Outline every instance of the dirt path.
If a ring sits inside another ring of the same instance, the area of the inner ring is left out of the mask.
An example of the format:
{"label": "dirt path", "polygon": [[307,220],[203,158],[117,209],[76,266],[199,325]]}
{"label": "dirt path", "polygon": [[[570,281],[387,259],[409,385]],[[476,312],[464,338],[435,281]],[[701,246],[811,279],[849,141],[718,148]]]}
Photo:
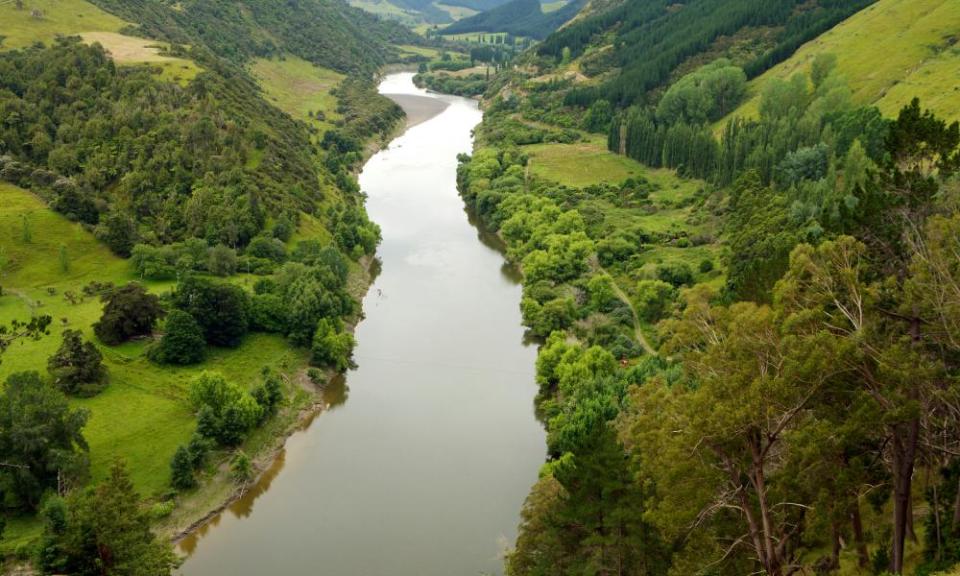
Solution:
{"label": "dirt path", "polygon": [[[647,354],[654,356],[658,354],[657,352],[650,344],[643,333],[639,316],[632,302],[628,296],[621,288],[615,280],[612,280],[612,286],[615,293],[630,309],[633,318],[635,335],[636,339]],[[603,267],[598,265],[599,271],[613,278]]]}

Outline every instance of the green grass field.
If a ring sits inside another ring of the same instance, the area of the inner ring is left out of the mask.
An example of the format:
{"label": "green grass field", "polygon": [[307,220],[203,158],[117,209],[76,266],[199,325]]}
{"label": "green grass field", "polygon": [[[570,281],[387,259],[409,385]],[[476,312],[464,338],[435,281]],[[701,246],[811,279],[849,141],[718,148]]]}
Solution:
{"label": "green grass field", "polygon": [[766,81],[775,77],[784,78],[798,72],[807,72],[816,55],[823,53],[838,55],[838,69],[846,77],[857,101],[862,104],[876,104],[885,115],[893,116],[914,97],[920,97],[923,106],[950,120],[960,120],[960,45],[956,45],[960,22],[960,3],[955,0],[880,0],[873,5],[854,15],[833,29],[801,47],[794,56],[752,81],[750,85],[754,97],[733,114],[755,117],[758,109],[758,95]]}
{"label": "green grass field", "polygon": [[594,136],[587,141],[570,144],[558,144],[554,143],[529,145],[523,148],[530,156],[529,170],[534,175],[559,182],[574,187],[581,187],[604,182],[619,183],[629,177],[647,173],[648,169],[632,159],[609,152],[602,137]]}
{"label": "green grass field", "polygon": [[[24,0],[24,10],[17,10],[14,2],[12,0],[0,3],[0,36],[4,36],[1,48],[20,48],[29,46],[38,41],[49,44],[58,35],[70,35],[88,32],[117,32],[128,23],[82,0]],[[36,18],[31,15],[33,10],[42,11],[42,17]]]}
{"label": "green grass field", "polygon": [[438,2],[434,2],[434,6],[447,12],[453,20],[458,20],[478,14],[480,12],[466,7],[450,5]]}
{"label": "green grass field", "polygon": [[[203,364],[186,368],[156,367],[145,358],[147,343],[140,341],[116,347],[100,346],[111,379],[107,388],[95,398],[72,400],[75,405],[90,409],[91,417],[84,433],[90,447],[92,480],[104,478],[112,462],[119,458],[128,462],[134,482],[142,495],[153,498],[167,490],[170,458],[177,447],[188,439],[196,423],[186,398],[188,382],[202,370],[218,370],[236,382],[252,387],[258,382],[260,369],[267,365],[291,375],[307,365],[306,351],[291,348],[282,337],[252,334],[236,350],[214,349]],[[31,314],[49,314],[54,320],[51,334],[38,341],[20,342],[6,352],[0,365],[0,382],[15,371],[34,370],[46,374],[46,359],[58,348],[64,328],[81,329],[86,337],[96,342],[91,326],[99,317],[102,306],[98,299],[88,298],[74,306],[63,297],[65,289],[79,293],[82,286],[93,280],[123,283],[136,279],[128,262],[113,255],[82,227],[53,212],[29,192],[7,184],[0,184],[0,201],[5,208],[0,212],[0,284],[4,288],[0,303],[0,323],[29,318]],[[0,553],[12,551],[38,534],[39,523],[29,518],[11,520],[0,544]],[[69,270],[61,269],[59,254],[61,244],[67,247]],[[170,283],[147,283],[152,292],[168,291]],[[24,217],[29,223],[31,241],[24,242]],[[252,284],[252,278],[237,277],[238,282]]]}
{"label": "green grass field", "polygon": [[[313,124],[323,131],[332,127],[335,120],[339,117],[336,111],[337,99],[329,92],[340,83],[345,76],[337,72],[316,66],[302,59],[292,56],[287,56],[282,60],[257,59],[251,65],[250,70],[261,86],[270,102],[295,118]],[[322,111],[327,119],[320,121],[309,114]]]}

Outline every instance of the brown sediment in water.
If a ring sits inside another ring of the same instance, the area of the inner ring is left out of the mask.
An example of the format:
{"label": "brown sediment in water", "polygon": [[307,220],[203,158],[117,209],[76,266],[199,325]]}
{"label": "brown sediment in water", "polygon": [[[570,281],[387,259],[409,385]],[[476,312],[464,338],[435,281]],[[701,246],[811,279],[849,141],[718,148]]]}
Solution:
{"label": "brown sediment in water", "polygon": [[441,113],[449,106],[449,102],[438,98],[432,98],[425,96],[406,94],[383,94],[401,106],[406,114],[407,118],[406,128],[410,128],[416,125],[431,119]]}

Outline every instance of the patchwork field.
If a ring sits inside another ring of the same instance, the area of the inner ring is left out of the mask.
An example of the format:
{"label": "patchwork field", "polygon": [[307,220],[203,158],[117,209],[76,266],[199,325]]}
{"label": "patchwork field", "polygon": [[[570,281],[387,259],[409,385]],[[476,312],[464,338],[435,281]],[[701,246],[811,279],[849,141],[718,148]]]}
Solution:
{"label": "patchwork field", "polygon": [[799,49],[792,57],[751,82],[752,99],[733,114],[756,116],[758,109],[758,97],[765,82],[772,78],[786,78],[798,72],[806,72],[817,54],[830,53],[838,55],[838,68],[846,77],[857,101],[863,104],[876,104],[885,115],[893,116],[915,96],[920,98],[922,105],[951,120],[960,120],[960,3],[955,0],[880,0]]}

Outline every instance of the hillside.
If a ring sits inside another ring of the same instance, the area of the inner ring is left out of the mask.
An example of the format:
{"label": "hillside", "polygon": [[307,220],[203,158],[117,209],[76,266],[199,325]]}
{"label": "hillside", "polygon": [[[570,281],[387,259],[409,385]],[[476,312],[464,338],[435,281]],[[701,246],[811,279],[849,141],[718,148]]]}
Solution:
{"label": "hillside", "polygon": [[[772,77],[784,79],[798,72],[807,72],[818,54],[832,54],[836,56],[838,69],[847,79],[857,103],[875,105],[887,116],[893,116],[914,97],[920,97],[924,104],[943,118],[960,120],[960,80],[956,73],[960,66],[960,49],[957,45],[957,32],[960,28],[960,4],[946,0],[879,0],[877,3],[854,15],[831,30],[804,45],[792,57],[751,81],[750,90],[754,97],[737,111],[738,115],[752,116],[756,114],[759,95]],[[883,38],[882,45],[878,49],[877,38]]]}
{"label": "hillside", "polygon": [[[957,493],[959,435],[955,417],[932,423],[953,405],[934,378],[889,378],[894,356],[901,375],[916,374],[922,362],[940,376],[960,374],[957,343],[945,344],[958,318],[951,286],[956,287],[960,138],[955,109],[957,2],[930,1],[772,2],[691,0],[687,2],[627,2],[578,18],[505,66],[485,87],[485,115],[472,157],[460,159],[459,190],[484,224],[504,238],[507,257],[523,270],[523,321],[541,344],[537,360],[538,412],[546,423],[548,458],[524,506],[519,537],[505,564],[510,576],[589,572],[660,574],[934,574],[960,564],[951,547],[960,537]],[[908,322],[916,329],[906,350]]]}
{"label": "hillside", "polygon": [[537,48],[537,55],[556,62],[581,58],[580,71],[594,81],[592,86],[575,88],[567,97],[568,104],[586,106],[599,99],[605,99],[618,107],[644,102],[648,94],[676,77],[675,72],[706,62],[706,58],[727,57],[745,69],[748,76],[753,77],[790,56],[798,47],[869,4],[874,0],[853,0],[802,2],[796,0],[727,2],[722,0],[693,0],[684,4],[665,0],[645,1],[626,2],[577,20],[550,37]]}
{"label": "hillside", "polygon": [[586,3],[586,0],[577,0],[570,2],[555,10],[544,11],[539,0],[514,0],[510,2],[458,21],[445,28],[442,34],[452,35],[476,32],[485,32],[506,33],[520,37],[543,39],[577,15]]}
{"label": "hillside", "polygon": [[[252,474],[317,397],[307,370],[318,383],[344,367],[353,345],[347,327],[356,320],[379,230],[368,220],[354,175],[367,150],[402,119],[401,109],[376,93],[372,72],[400,55],[395,42],[419,51],[414,33],[336,1],[313,0],[295,3],[169,2],[146,0],[28,0],[0,3],[0,115],[7,119],[0,127],[0,313],[0,325],[49,315],[53,320],[48,336],[19,343],[2,356],[0,382],[24,371],[36,371],[49,388],[57,381],[47,365],[72,330],[102,361],[101,378],[82,393],[64,387],[70,410],[90,410],[82,433],[89,448],[61,480],[79,488],[103,482],[115,460],[126,462],[135,490],[160,512],[150,518],[165,536],[176,533],[227,499],[235,490],[229,464],[239,450],[253,460]],[[211,310],[175,300],[186,283],[235,315],[209,323],[188,358],[168,356],[163,343],[175,322],[154,318],[139,335],[104,336],[93,328],[110,301],[142,284],[168,316],[175,311],[198,327]],[[189,390],[206,370],[220,373],[263,415],[225,442],[202,436]],[[57,475],[41,477],[30,491],[11,492],[11,465],[0,470],[5,503],[0,518],[0,554],[30,556],[44,525],[38,514],[38,492],[56,489]],[[184,484],[171,477],[171,460],[188,445],[205,450]],[[318,325],[324,346],[336,346],[336,354],[310,353]],[[224,324],[236,331],[227,339],[218,336]]]}

